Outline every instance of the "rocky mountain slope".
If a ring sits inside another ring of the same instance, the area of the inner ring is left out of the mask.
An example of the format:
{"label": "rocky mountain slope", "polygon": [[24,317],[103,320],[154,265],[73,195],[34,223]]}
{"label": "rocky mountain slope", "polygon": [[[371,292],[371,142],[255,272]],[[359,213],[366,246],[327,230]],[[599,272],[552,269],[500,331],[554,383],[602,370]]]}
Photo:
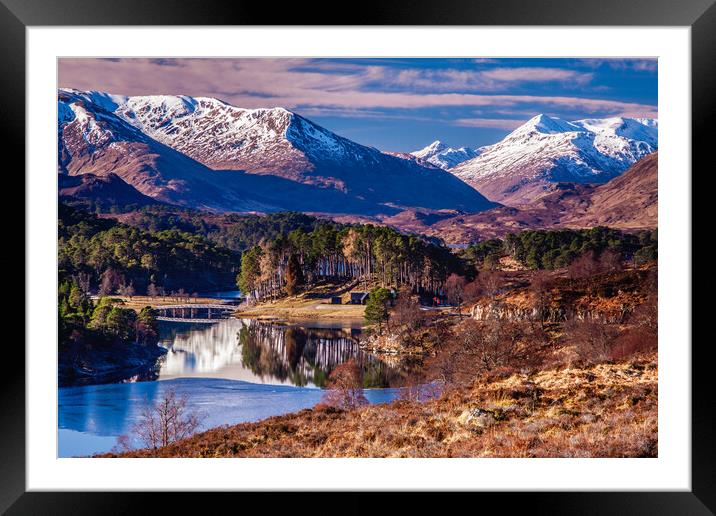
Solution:
{"label": "rocky mountain slope", "polygon": [[[60,138],[61,156],[60,171],[66,170],[69,174],[113,171],[134,186],[141,182],[139,177],[146,168],[150,178],[163,177],[159,165],[152,165],[138,170],[131,158],[134,175],[113,169],[121,165],[119,156],[123,153],[146,160],[146,154],[173,157],[172,167],[178,175],[211,177],[213,183],[230,188],[231,194],[254,199],[254,206],[247,202],[233,204],[231,199],[221,200],[219,209],[239,211],[276,208],[335,213],[396,213],[408,207],[476,212],[495,206],[478,192],[447,172],[414,160],[402,159],[356,143],[335,134],[294,113],[281,108],[248,110],[232,106],[216,99],[181,96],[126,97],[97,92],[60,91]],[[149,191],[139,190],[155,198],[159,190]],[[265,180],[247,176],[267,176]],[[103,155],[99,160],[97,150]]]}
{"label": "rocky mountain slope", "polygon": [[617,118],[581,120],[570,122],[542,114],[535,117],[515,130],[498,143],[481,148],[478,156],[462,163],[451,169],[452,173],[473,186],[490,199],[511,206],[518,206],[530,204],[540,197],[553,191],[555,183],[563,182],[584,183],[603,183],[617,176],[638,160],[656,150],[658,146],[658,121],[653,119]]}

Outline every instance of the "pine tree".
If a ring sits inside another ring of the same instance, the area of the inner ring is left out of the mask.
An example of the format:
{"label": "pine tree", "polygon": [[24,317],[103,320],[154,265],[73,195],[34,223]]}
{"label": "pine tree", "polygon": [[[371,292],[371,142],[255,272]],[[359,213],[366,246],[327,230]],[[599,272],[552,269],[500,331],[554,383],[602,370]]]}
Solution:
{"label": "pine tree", "polygon": [[369,294],[366,306],[364,317],[369,324],[378,324],[378,330],[380,335],[382,332],[382,323],[389,321],[389,315],[388,306],[391,295],[388,289],[380,287],[376,287]]}
{"label": "pine tree", "polygon": [[286,283],[286,290],[289,295],[295,295],[304,283],[304,277],[301,265],[296,254],[292,254],[289,258],[285,277]]}

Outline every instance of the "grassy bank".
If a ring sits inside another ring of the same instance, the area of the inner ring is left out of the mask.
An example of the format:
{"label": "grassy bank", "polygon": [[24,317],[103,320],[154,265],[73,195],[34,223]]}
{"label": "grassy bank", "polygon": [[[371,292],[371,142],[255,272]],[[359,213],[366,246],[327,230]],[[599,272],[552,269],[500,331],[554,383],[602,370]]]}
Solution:
{"label": "grassy bank", "polygon": [[305,320],[323,319],[336,320],[362,320],[364,316],[365,306],[359,305],[334,305],[325,300],[294,298],[296,297],[267,302],[253,306],[241,307],[235,312],[235,316],[243,318]]}
{"label": "grassy bank", "polygon": [[[356,282],[340,283],[326,281],[314,286],[298,295],[284,297],[274,300],[267,300],[251,305],[240,305],[235,313],[235,317],[266,319],[310,320],[364,320],[365,306],[349,304],[350,292],[353,288],[358,290]],[[332,304],[330,299],[334,296],[341,297],[341,304]]]}

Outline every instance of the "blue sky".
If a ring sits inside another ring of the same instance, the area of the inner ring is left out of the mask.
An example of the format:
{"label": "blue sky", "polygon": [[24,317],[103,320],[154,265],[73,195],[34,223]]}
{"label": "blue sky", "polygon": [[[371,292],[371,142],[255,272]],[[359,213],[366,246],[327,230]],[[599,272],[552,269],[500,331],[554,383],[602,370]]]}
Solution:
{"label": "blue sky", "polygon": [[249,108],[282,106],[294,111],[345,137],[387,151],[407,152],[421,148],[438,139],[450,145],[475,147],[496,142],[516,127],[536,114],[544,113],[570,120],[616,116],[657,117],[657,61],[653,59],[501,59],[393,58],[339,59],[178,59],[164,58],[80,59],[59,59],[59,86],[129,95],[172,94],[216,97],[237,106]]}

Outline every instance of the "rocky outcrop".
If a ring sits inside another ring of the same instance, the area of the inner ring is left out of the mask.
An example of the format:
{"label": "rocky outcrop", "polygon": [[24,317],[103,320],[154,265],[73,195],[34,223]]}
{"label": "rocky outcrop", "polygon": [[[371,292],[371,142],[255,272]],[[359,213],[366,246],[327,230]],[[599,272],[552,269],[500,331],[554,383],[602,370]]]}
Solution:
{"label": "rocky outcrop", "polygon": [[417,345],[415,339],[404,333],[392,333],[383,335],[373,334],[368,337],[361,340],[361,348],[374,354],[401,355],[421,355],[427,352],[425,346]]}
{"label": "rocky outcrop", "polygon": [[538,321],[552,323],[559,323],[572,319],[610,324],[620,324],[626,322],[632,311],[646,300],[650,286],[650,269],[633,269],[586,278],[576,279],[563,278],[552,281],[539,300],[536,293],[528,288],[518,288],[501,294],[493,298],[481,298],[470,309],[471,316],[478,320],[505,320],[515,322]]}
{"label": "rocky outcrop", "polygon": [[556,306],[544,309],[541,314],[537,308],[511,305],[497,303],[495,304],[478,304],[472,307],[471,316],[478,320],[505,320],[513,322],[540,321],[555,323],[563,322],[569,319],[575,319],[583,321],[591,321],[612,324],[622,323],[634,307],[628,304],[622,304],[616,309],[609,309],[605,310],[575,307],[571,308]]}

